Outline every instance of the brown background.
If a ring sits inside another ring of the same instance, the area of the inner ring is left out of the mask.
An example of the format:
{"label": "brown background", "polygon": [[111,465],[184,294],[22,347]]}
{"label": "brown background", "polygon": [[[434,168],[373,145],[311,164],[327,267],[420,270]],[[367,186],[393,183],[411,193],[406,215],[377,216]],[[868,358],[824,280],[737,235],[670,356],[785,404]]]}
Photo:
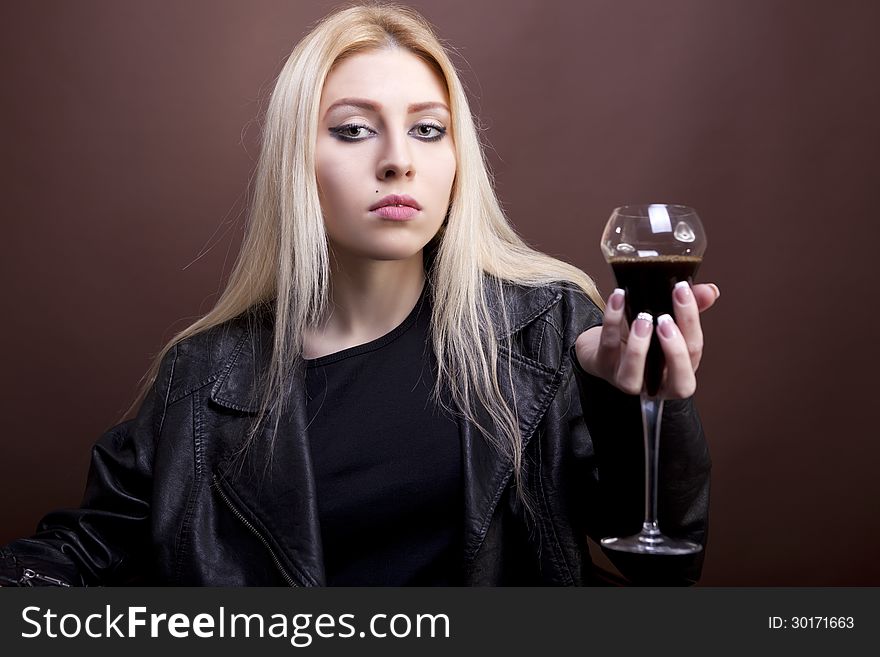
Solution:
{"label": "brown background", "polygon": [[[597,246],[609,210],[626,202],[679,202],[698,208],[711,241],[700,278],[719,283],[723,298],[704,318],[707,343],[697,394],[714,459],[711,533],[702,584],[720,586],[880,586],[877,430],[872,428],[878,325],[874,277],[880,102],[877,3],[853,1],[497,1],[413,2],[453,47],[481,122],[502,201],[517,229],[531,243],[594,274],[605,297],[614,283]],[[170,336],[210,308],[240,245],[249,180],[258,150],[259,122],[275,77],[294,44],[334,2],[79,2],[7,3],[0,16],[3,69],[2,276],[4,297],[0,503],[0,543],[30,533],[44,511],[79,502],[91,444],[127,407],[151,356]]]}

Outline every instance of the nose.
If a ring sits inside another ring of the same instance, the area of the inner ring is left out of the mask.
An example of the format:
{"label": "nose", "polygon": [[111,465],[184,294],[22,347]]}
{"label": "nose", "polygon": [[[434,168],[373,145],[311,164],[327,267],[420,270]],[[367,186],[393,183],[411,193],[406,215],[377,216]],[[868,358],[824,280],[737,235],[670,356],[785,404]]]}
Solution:
{"label": "nose", "polygon": [[387,133],[377,166],[377,176],[381,181],[395,176],[399,177],[412,178],[415,173],[414,166],[405,135]]}

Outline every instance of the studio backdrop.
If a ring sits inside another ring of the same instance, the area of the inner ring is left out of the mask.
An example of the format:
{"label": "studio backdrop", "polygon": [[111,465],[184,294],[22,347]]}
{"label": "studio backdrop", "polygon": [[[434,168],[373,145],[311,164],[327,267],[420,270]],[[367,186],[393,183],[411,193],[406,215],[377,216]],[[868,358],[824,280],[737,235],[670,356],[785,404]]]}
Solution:
{"label": "studio backdrop", "polygon": [[[615,282],[597,246],[604,223],[615,205],[651,202],[683,203],[699,210],[710,242],[698,280],[717,282],[723,296],[703,318],[706,344],[696,397],[714,459],[710,528],[702,586],[880,586],[876,402],[878,316],[873,246],[879,239],[876,193],[880,165],[879,4],[867,1],[721,0],[504,0],[412,1],[436,28],[462,72],[505,210],[519,233],[535,247],[573,263],[595,277],[606,299]],[[292,46],[336,3],[273,1],[80,1],[6,2],[0,12],[3,89],[2,267],[3,294],[0,464],[0,543],[31,533],[44,512],[80,502],[92,443],[127,409],[152,356],[171,336],[211,308],[239,250],[268,94]]]}

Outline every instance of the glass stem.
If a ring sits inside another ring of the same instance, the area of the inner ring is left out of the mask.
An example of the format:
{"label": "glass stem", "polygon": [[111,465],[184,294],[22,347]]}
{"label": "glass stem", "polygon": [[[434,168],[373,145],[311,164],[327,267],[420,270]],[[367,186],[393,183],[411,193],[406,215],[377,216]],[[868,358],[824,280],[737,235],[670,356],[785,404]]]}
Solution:
{"label": "glass stem", "polygon": [[645,520],[643,526],[643,532],[654,534],[660,534],[657,519],[657,483],[660,427],[664,400],[649,396],[643,389],[640,396],[645,446]]}

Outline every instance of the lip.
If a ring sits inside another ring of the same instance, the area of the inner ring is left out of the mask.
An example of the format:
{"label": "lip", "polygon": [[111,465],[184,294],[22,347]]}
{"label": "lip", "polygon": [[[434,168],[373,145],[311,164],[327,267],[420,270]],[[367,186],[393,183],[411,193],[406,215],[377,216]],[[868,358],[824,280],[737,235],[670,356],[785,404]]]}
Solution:
{"label": "lip", "polygon": [[408,195],[402,195],[392,194],[384,197],[370,207],[369,210],[374,211],[387,206],[407,206],[416,210],[420,210],[422,209],[418,202],[415,199]]}
{"label": "lip", "polygon": [[418,209],[408,206],[389,205],[380,207],[371,212],[385,219],[396,221],[406,221],[411,219],[419,213]]}

